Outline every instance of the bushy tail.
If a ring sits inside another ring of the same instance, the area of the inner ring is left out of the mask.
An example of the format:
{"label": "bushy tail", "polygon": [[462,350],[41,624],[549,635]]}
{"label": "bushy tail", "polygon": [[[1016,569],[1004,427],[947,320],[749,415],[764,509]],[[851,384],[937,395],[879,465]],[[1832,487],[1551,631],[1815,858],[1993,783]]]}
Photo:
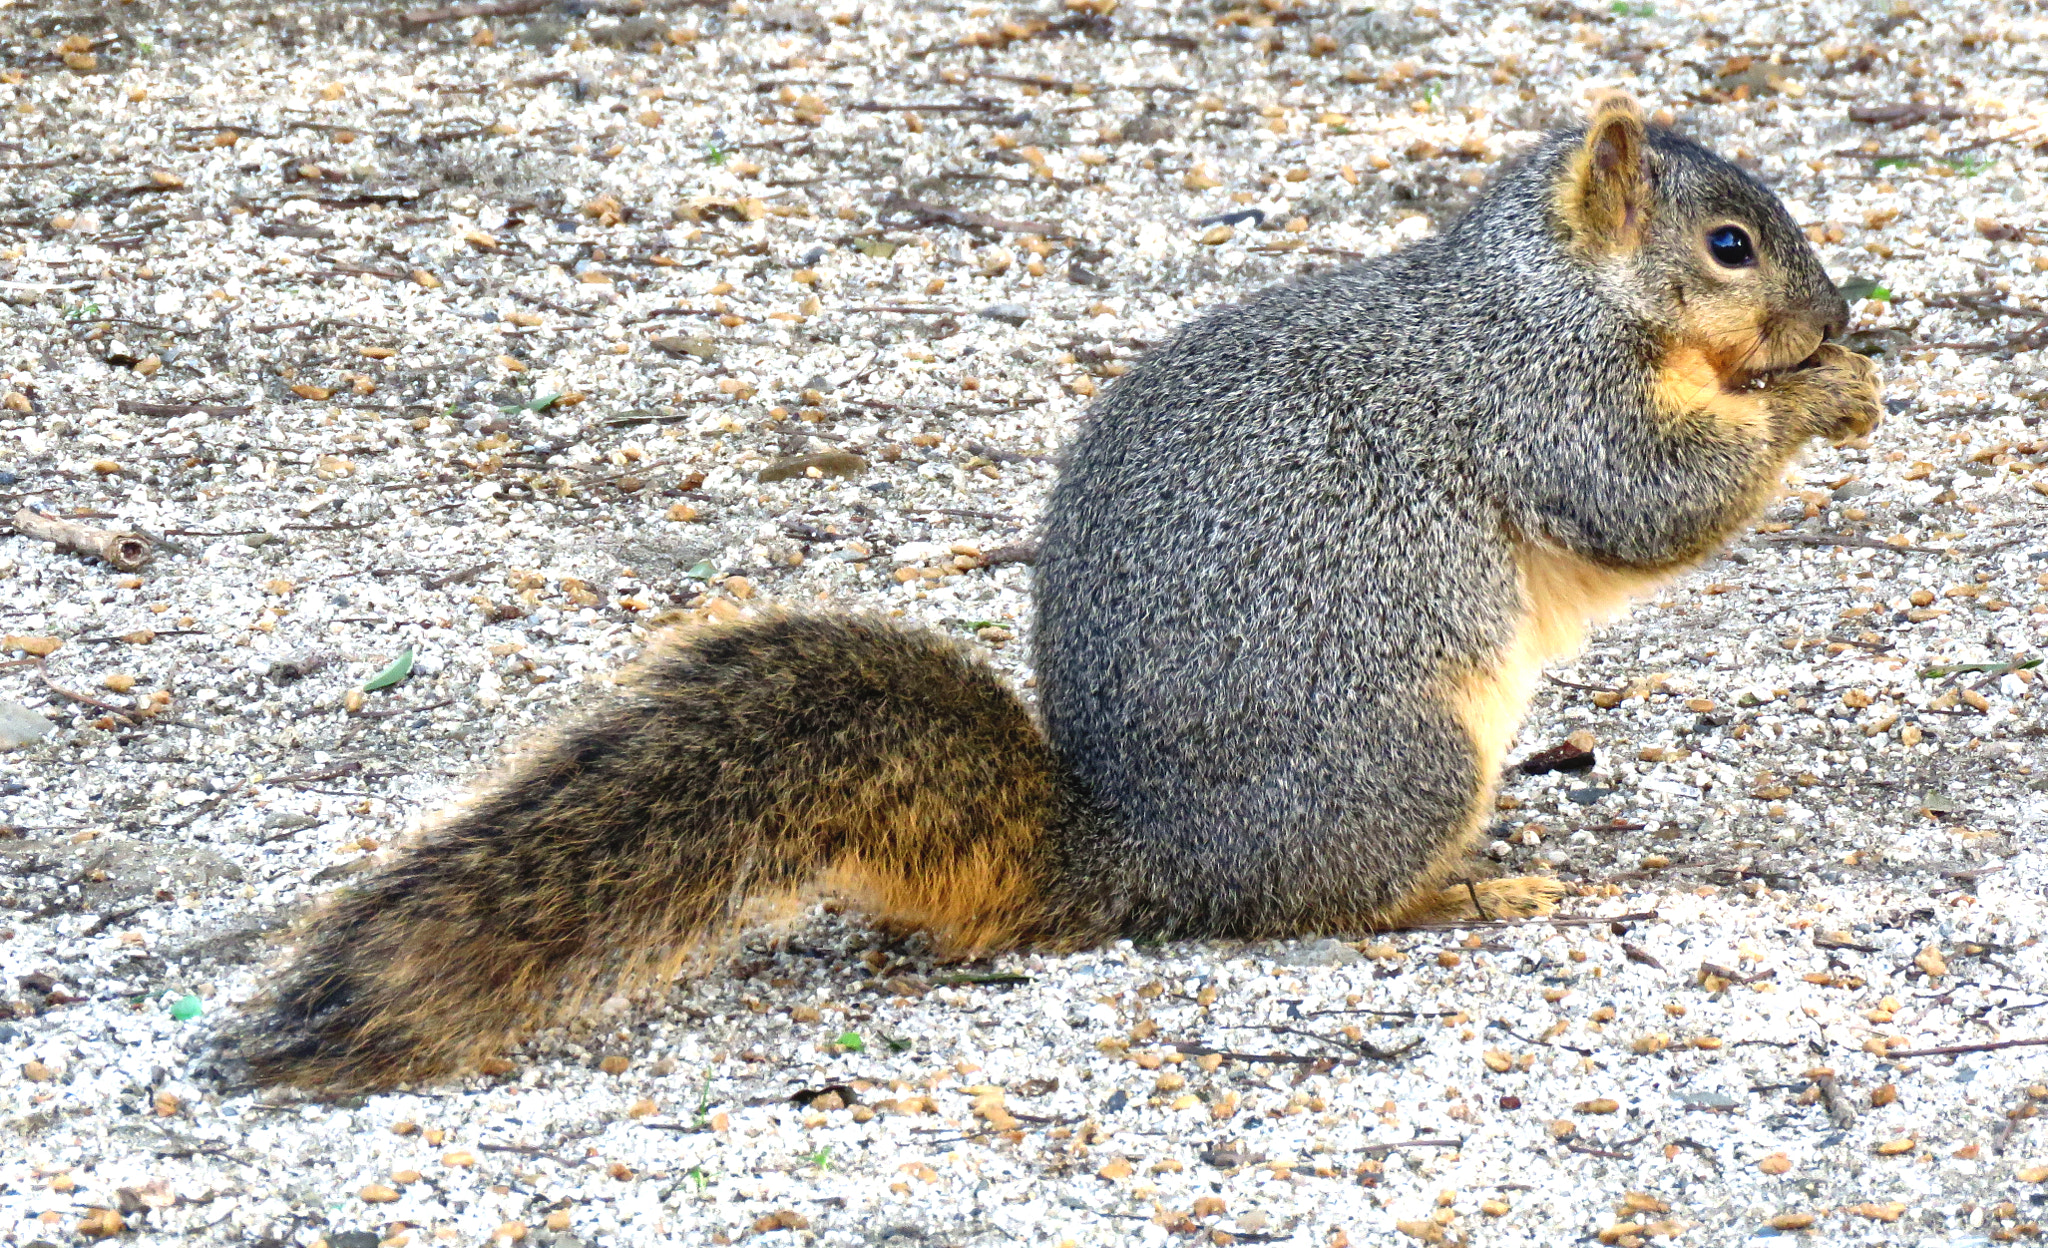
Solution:
{"label": "bushy tail", "polygon": [[955,953],[998,948],[1039,933],[1061,800],[1051,753],[1024,709],[993,672],[941,639],[866,620],[781,617],[660,641],[605,706],[557,735],[382,873],[331,901],[307,920],[298,956],[241,1042],[258,1081],[359,1089],[450,1074],[594,1000],[675,972],[691,950],[729,933],[743,903],[826,887],[847,892],[894,922],[926,928]]}

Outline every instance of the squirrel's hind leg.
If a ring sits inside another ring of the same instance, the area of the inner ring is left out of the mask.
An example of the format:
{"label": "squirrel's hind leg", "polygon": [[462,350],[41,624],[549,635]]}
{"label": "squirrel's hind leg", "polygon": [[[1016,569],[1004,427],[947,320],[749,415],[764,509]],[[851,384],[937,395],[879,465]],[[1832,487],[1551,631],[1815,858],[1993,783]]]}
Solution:
{"label": "squirrel's hind leg", "polygon": [[1413,895],[1401,909],[1378,925],[1387,930],[1418,925],[1533,917],[1552,913],[1567,890],[1559,881],[1538,875],[1462,882],[1430,892]]}

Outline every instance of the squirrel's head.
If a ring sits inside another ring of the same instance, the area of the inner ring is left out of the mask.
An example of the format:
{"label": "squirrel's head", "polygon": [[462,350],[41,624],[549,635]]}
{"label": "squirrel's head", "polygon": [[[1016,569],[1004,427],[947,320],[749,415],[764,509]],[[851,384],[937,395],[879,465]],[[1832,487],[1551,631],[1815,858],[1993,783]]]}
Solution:
{"label": "squirrel's head", "polygon": [[1742,169],[1661,126],[1647,125],[1633,99],[1616,95],[1602,102],[1557,175],[1551,199],[1568,248],[1594,265],[1673,341],[1698,349],[1730,388],[1799,364],[1846,327],[1847,304],[1780,200]]}

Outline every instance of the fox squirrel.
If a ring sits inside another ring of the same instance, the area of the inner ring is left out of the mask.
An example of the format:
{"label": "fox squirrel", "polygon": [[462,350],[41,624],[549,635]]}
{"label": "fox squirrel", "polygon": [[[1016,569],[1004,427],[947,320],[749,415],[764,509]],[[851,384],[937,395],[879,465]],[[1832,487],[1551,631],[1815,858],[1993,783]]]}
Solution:
{"label": "fox squirrel", "polygon": [[1880,418],[1875,368],[1838,344],[1848,308],[1783,205],[1758,181],[1615,98],[1510,166],[1446,232],[1379,259],[1281,286],[1194,320],[1112,387],[1087,418],[1052,496],[1037,572],[1038,722],[990,670],[943,639],[869,619],[787,615],[660,638],[601,708],[558,732],[380,874],[323,906],[241,1046],[258,1081],[357,1089],[445,1075],[610,993],[666,975],[731,929],[744,902],[832,890],[962,956],[1032,943],[1062,949],[1118,938],[1273,937],[1546,912],[1563,890],[1544,877],[1454,883],[1491,810],[1495,778],[1543,663],[1575,651],[1587,626],[1705,555],[1754,518],[1808,439],[1853,440]]}

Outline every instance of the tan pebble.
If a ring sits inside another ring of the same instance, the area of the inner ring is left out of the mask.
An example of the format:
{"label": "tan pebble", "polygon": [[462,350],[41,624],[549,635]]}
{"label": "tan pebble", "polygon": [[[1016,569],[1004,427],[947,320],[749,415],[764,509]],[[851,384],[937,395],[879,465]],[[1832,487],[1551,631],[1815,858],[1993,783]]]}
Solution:
{"label": "tan pebble", "polygon": [[1639,868],[1646,870],[1659,870],[1670,866],[1672,860],[1664,855],[1648,855],[1639,860]]}
{"label": "tan pebble", "polygon": [[1668,1212],[1670,1207],[1667,1202],[1651,1194],[1638,1191],[1625,1191],[1622,1200],[1623,1211],[1631,1213],[1641,1213],[1646,1212],[1657,1213]]}
{"label": "tan pebble", "polygon": [[1903,1202],[1884,1202],[1886,1203],[1868,1202],[1847,1207],[1847,1212],[1868,1219],[1890,1223],[1898,1221],[1906,1211],[1907,1207]]}
{"label": "tan pebble", "polygon": [[322,401],[328,399],[333,392],[331,388],[318,386],[310,383],[296,383],[290,387],[293,393],[302,398],[314,401]]}
{"label": "tan pebble", "polygon": [[725,590],[735,599],[744,600],[750,599],[754,594],[755,588],[748,578],[735,576],[727,579],[724,583]]}
{"label": "tan pebble", "polygon": [[1948,974],[1948,967],[1942,954],[1936,946],[1929,945],[1918,953],[1914,959],[1914,964],[1931,978],[1938,978]]}
{"label": "tan pebble", "polygon": [[0,402],[7,410],[19,413],[31,413],[34,407],[27,395],[17,391],[9,391]]}
{"label": "tan pebble", "polygon": [[1121,1157],[1117,1157],[1100,1167],[1097,1171],[1098,1176],[1105,1179],[1118,1180],[1129,1177],[1134,1173],[1134,1168],[1128,1160]]}
{"label": "tan pebble", "polygon": [[346,712],[352,714],[360,712],[365,704],[366,696],[361,690],[352,688],[344,694],[343,705]]}
{"label": "tan pebble", "polygon": [[631,1066],[631,1060],[627,1056],[614,1054],[605,1056],[599,1063],[599,1069],[604,1073],[610,1075],[617,1075],[625,1073]]}
{"label": "tan pebble", "polygon": [[359,1190],[359,1198],[366,1203],[389,1203],[398,1200],[400,1195],[398,1191],[388,1185],[372,1183]]}
{"label": "tan pebble", "polygon": [[1182,180],[1184,188],[1191,191],[1201,191],[1216,188],[1223,183],[1203,169],[1198,168],[1187,173]]}
{"label": "tan pebble", "polygon": [[1396,1221],[1395,1230],[1405,1236],[1426,1243],[1434,1244],[1443,1242],[1443,1228],[1432,1220],[1421,1219]]}
{"label": "tan pebble", "polygon": [[1903,1137],[1898,1139],[1890,1140],[1875,1146],[1874,1150],[1878,1155],[1891,1156],[1911,1153],[1917,1146],[1915,1141],[1909,1137]]}
{"label": "tan pebble", "polygon": [[1576,1133],[1576,1124],[1569,1120],[1560,1119],[1551,1121],[1548,1125],[1549,1134],[1555,1139],[1567,1139]]}
{"label": "tan pebble", "polygon": [[650,1098],[639,1098],[627,1110],[628,1117],[634,1119],[650,1116],[658,1112],[658,1104]]}
{"label": "tan pebble", "polygon": [[1443,950],[1437,956],[1436,961],[1438,966],[1444,968],[1453,968],[1459,966],[1462,960],[1461,955],[1453,951]]}
{"label": "tan pebble", "polygon": [[493,1239],[503,1242],[517,1242],[524,1239],[528,1233],[527,1225],[518,1222],[508,1221],[497,1227],[493,1232]]}
{"label": "tan pebble", "polygon": [[846,1103],[843,1097],[837,1092],[828,1092],[813,1099],[810,1103],[810,1108],[817,1111],[826,1112],[846,1109]]}
{"label": "tan pebble", "polygon": [[1882,1107],[1896,1102],[1899,1097],[1897,1085],[1893,1083],[1886,1083],[1878,1087],[1871,1092],[1870,1102],[1873,1107]]}
{"label": "tan pebble", "polygon": [[1692,698],[1685,701],[1686,707],[1693,712],[1703,714],[1712,712],[1717,705],[1712,699],[1702,698]]}
{"label": "tan pebble", "polygon": [[1482,1055],[1482,1060],[1488,1069],[1498,1073],[1509,1071],[1513,1065],[1512,1057],[1500,1049],[1488,1049]]}
{"label": "tan pebble", "polygon": [[9,650],[17,650],[36,657],[46,657],[58,650],[63,644],[60,638],[48,636],[5,635],[4,647]]}
{"label": "tan pebble", "polygon": [[121,470],[121,465],[116,461],[108,459],[94,460],[90,467],[97,474],[102,476],[118,474]]}
{"label": "tan pebble", "polygon": [[1507,1201],[1499,1198],[1490,1198],[1481,1202],[1479,1206],[1480,1211],[1490,1217],[1503,1217],[1510,1211],[1511,1207]]}
{"label": "tan pebble", "polygon": [[1235,232],[1231,226],[1225,225],[1217,225],[1204,232],[1200,237],[1199,241],[1205,245],[1218,245],[1231,241]]}
{"label": "tan pebble", "polygon": [[1801,1230],[1812,1226],[1819,1220],[1816,1214],[1799,1212],[1797,1213],[1784,1213],[1773,1216],[1767,1224],[1774,1229],[1785,1230]]}
{"label": "tan pebble", "polygon": [[422,1177],[420,1171],[409,1169],[393,1171],[391,1178],[392,1183],[401,1188],[420,1181]]}
{"label": "tan pebble", "polygon": [[571,1215],[567,1210],[557,1209],[547,1214],[543,1224],[551,1231],[565,1231],[571,1226]]}
{"label": "tan pebble", "polygon": [[93,1208],[88,1211],[77,1227],[79,1233],[91,1238],[105,1238],[121,1234],[126,1228],[125,1221],[115,1209]]}
{"label": "tan pebble", "polygon": [[1198,1218],[1209,1217],[1219,1215],[1227,1211],[1227,1204],[1222,1198],[1214,1196],[1205,1196],[1197,1199],[1192,1206],[1192,1214]]}
{"label": "tan pebble", "polygon": [[1780,1175],[1786,1173],[1792,1168],[1792,1164],[1787,1156],[1782,1153],[1773,1153],[1760,1160],[1757,1164],[1758,1171],[1770,1175]]}
{"label": "tan pebble", "polygon": [[475,1155],[467,1150],[456,1150],[445,1153],[441,1158],[441,1164],[453,1168],[468,1168],[475,1165]]}
{"label": "tan pebble", "polygon": [[125,673],[113,673],[105,677],[102,682],[103,686],[109,690],[116,693],[125,694],[131,691],[137,683],[137,679],[133,676]]}
{"label": "tan pebble", "polygon": [[160,371],[163,365],[160,355],[153,353],[138,361],[133,367],[132,371],[142,376],[151,376]]}
{"label": "tan pebble", "polygon": [[177,1115],[181,1107],[182,1103],[179,1097],[167,1091],[160,1091],[153,1096],[152,1106],[156,1115],[162,1117],[169,1117]]}
{"label": "tan pebble", "polygon": [[1610,1098],[1598,1098],[1578,1103],[1575,1107],[1578,1112],[1593,1114],[1611,1114],[1617,1112],[1620,1107],[1619,1102]]}
{"label": "tan pebble", "polygon": [[2019,1182],[2037,1184],[2048,1183],[2048,1166],[2036,1166],[2022,1169],[2016,1172],[2015,1177]]}
{"label": "tan pebble", "polygon": [[54,1078],[54,1073],[51,1068],[40,1061],[32,1059],[22,1065],[21,1070],[23,1078],[30,1082],[38,1083],[47,1082]]}

